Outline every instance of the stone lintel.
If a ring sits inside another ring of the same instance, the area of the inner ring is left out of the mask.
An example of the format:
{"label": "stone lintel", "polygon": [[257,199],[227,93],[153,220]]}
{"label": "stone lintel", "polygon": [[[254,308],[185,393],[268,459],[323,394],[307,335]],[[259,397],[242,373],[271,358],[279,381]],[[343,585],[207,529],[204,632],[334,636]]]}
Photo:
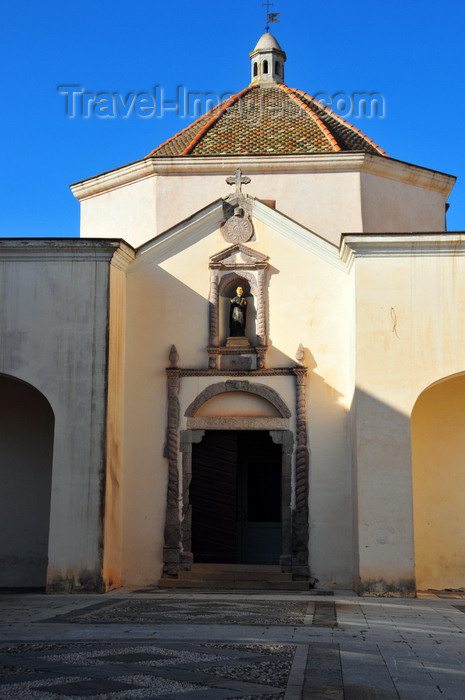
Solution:
{"label": "stone lintel", "polygon": [[208,430],[254,430],[277,431],[287,431],[289,428],[289,422],[287,418],[276,418],[262,417],[244,416],[240,417],[236,416],[212,416],[210,417],[191,417],[187,418],[187,426],[188,430],[197,430],[201,431]]}

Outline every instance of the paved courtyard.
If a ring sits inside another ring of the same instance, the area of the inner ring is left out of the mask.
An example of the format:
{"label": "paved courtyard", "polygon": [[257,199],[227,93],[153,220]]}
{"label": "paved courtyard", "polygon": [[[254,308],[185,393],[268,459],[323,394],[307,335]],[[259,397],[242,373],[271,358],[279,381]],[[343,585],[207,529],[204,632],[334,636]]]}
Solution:
{"label": "paved courtyard", "polygon": [[0,699],[48,700],[93,699],[233,700],[465,700],[465,601],[461,593],[437,592],[414,599],[384,598],[360,598],[348,591],[325,595],[310,593],[211,593],[153,591],[118,591],[103,595],[70,596],[31,594],[0,594],[0,646],[1,654]]}

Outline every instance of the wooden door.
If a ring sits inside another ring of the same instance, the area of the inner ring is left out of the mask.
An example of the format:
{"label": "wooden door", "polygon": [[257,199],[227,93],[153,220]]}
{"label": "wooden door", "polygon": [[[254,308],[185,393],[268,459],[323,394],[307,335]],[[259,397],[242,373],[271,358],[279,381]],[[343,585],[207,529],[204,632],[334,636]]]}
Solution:
{"label": "wooden door", "polygon": [[282,534],[281,529],[281,447],[273,443],[267,431],[207,431],[201,442],[193,444],[190,502],[192,507],[192,549],[195,562],[203,563],[278,564],[281,551]]}
{"label": "wooden door", "polygon": [[236,563],[237,470],[237,436],[235,431],[207,431],[200,444],[193,444],[192,466],[192,479],[190,489],[190,502],[192,506],[192,547],[194,562],[221,563]]}

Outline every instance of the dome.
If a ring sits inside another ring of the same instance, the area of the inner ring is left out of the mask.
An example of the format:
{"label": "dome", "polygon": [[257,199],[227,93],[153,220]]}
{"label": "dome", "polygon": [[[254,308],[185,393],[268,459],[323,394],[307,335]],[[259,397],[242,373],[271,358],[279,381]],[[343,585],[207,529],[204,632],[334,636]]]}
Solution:
{"label": "dome", "polygon": [[275,82],[270,88],[253,85],[226,99],[186,128],[150,152],[147,157],[160,157],[250,155],[307,154],[341,152],[363,152],[386,156],[383,150],[355,127],[304,92]]}
{"label": "dome", "polygon": [[275,37],[269,32],[265,32],[260,38],[255,47],[254,51],[263,50],[278,49],[276,50],[283,51],[279,44]]}

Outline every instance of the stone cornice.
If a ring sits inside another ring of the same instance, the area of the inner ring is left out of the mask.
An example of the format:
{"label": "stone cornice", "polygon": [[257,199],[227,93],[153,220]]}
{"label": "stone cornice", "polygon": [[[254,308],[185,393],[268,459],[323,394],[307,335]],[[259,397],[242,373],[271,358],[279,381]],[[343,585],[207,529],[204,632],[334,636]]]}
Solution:
{"label": "stone cornice", "polygon": [[431,256],[438,257],[465,256],[465,232],[444,233],[440,232],[434,232],[428,233],[420,232],[417,233],[343,234],[340,252],[342,262],[350,269],[354,263],[355,259],[361,257],[406,257]]}
{"label": "stone cornice", "polygon": [[0,239],[0,260],[31,262],[40,260],[51,261],[83,261],[110,262],[115,255],[121,255],[120,251],[124,251],[124,255],[130,255],[131,247],[123,241],[114,239],[98,239],[78,238],[74,239],[52,238],[48,239],[40,238],[24,238],[22,239]]}
{"label": "stone cornice", "polygon": [[[144,265],[146,260],[145,255],[148,251],[156,251],[156,258],[161,260],[188,246],[203,236],[219,227],[223,217],[222,200],[217,200],[188,219],[180,223],[141,246],[137,250],[137,257],[132,270]],[[277,231],[289,240],[314,254],[340,270],[347,271],[347,266],[340,258],[339,251],[337,247],[278,211],[269,207],[255,198],[252,202],[252,215],[258,220]],[[221,256],[226,251],[222,251],[217,255]]]}
{"label": "stone cornice", "polygon": [[180,376],[185,377],[245,377],[250,378],[270,376],[291,376],[295,375],[295,367],[281,367],[279,368],[275,368],[251,370],[236,369],[234,370],[221,369],[217,370],[213,369],[203,369],[187,368],[179,370]]}
{"label": "stone cornice", "polygon": [[73,184],[70,187],[73,194],[79,201],[156,175],[212,175],[230,174],[233,167],[239,167],[250,176],[260,174],[273,173],[363,172],[437,191],[447,196],[457,179],[450,175],[383,156],[356,152],[338,152],[306,155],[228,156],[161,158],[152,157],[143,159]]}
{"label": "stone cornice", "polygon": [[184,249],[201,237],[217,229],[220,225],[223,218],[223,213],[222,200],[217,200],[192,216],[144,244],[137,249],[137,258],[135,263],[135,267],[145,264],[145,259],[144,254],[152,250],[156,250],[156,255],[158,259],[163,259],[173,254],[178,250]]}
{"label": "stone cornice", "polygon": [[111,261],[112,266],[124,271],[126,271],[129,265],[135,258],[136,253],[134,249],[130,245],[123,241],[121,241],[121,245],[115,251]]}

